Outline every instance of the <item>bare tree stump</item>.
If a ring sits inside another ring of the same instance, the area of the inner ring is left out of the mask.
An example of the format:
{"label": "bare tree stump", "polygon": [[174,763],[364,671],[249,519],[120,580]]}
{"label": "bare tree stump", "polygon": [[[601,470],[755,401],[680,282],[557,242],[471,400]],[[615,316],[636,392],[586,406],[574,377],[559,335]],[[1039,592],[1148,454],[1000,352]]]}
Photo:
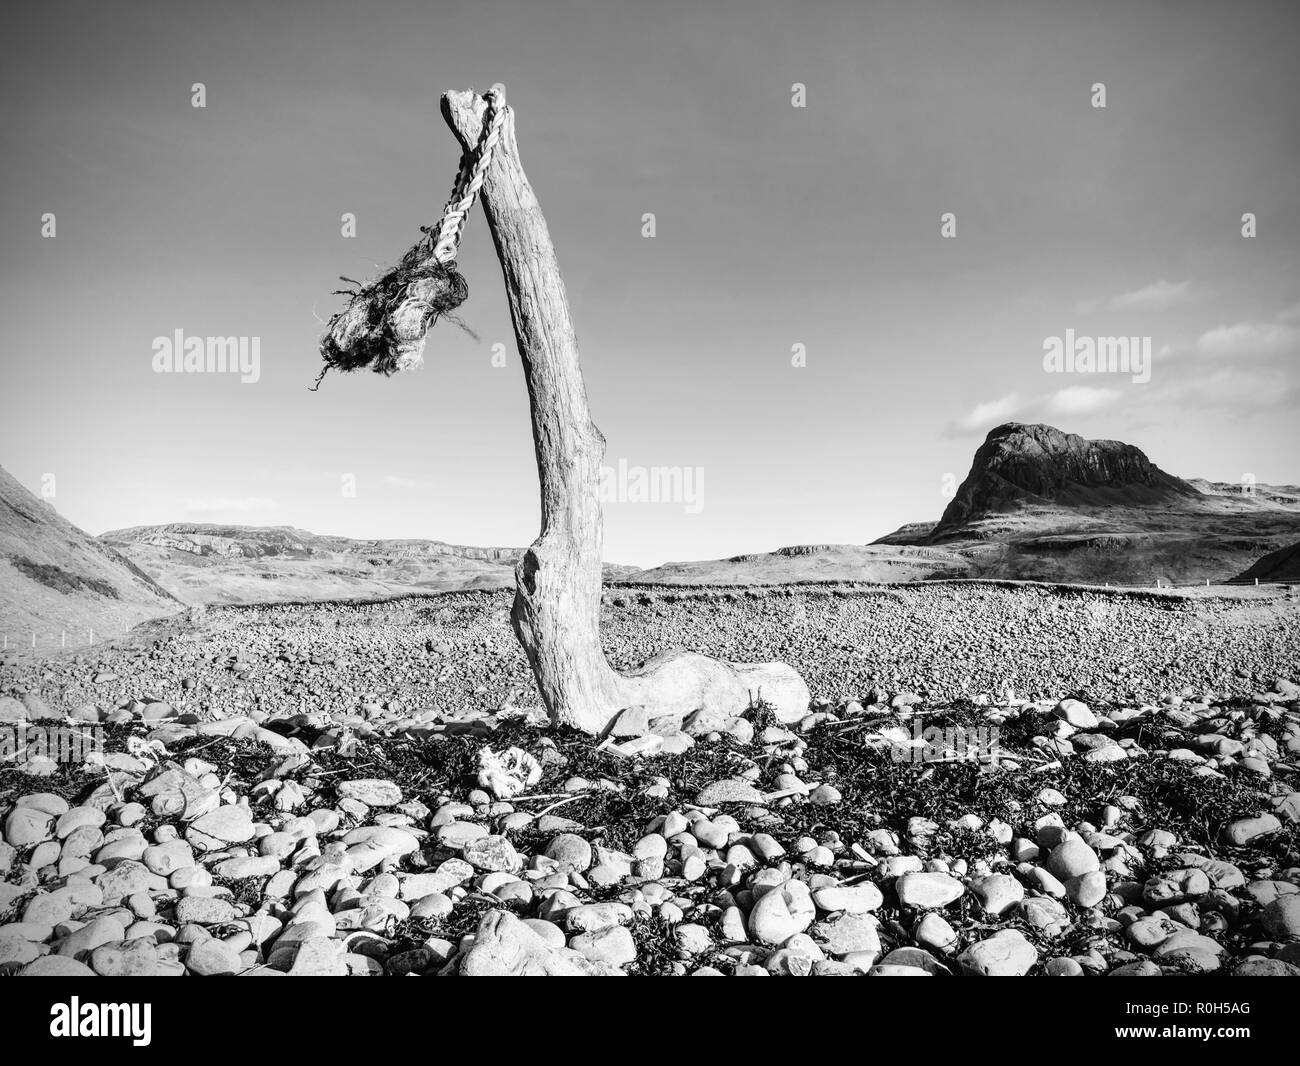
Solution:
{"label": "bare tree stump", "polygon": [[[480,197],[503,270],[517,344],[528,386],[542,506],[542,531],[516,567],[517,593],[512,612],[513,628],[530,661],[551,720],[597,734],[624,708],[644,706],[647,717],[686,716],[698,710],[725,716],[741,713],[760,694],[782,721],[795,721],[807,713],[810,697],[805,681],[787,664],[733,664],[695,653],[669,651],[624,676],[608,666],[599,638],[603,526],[598,490],[605,440],[590,417],[574,330],[556,257],[543,214],[519,160],[513,110],[507,109],[498,145],[484,178]],[[442,112],[465,152],[479,143],[487,102],[473,91],[453,91],[442,96]]]}

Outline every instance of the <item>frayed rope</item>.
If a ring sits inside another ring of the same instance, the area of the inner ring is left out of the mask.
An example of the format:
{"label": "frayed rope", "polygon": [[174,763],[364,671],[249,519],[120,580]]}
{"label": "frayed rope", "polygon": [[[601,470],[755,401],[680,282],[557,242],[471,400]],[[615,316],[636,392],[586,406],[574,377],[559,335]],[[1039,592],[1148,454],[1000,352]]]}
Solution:
{"label": "frayed rope", "polygon": [[486,93],[488,107],[482,137],[472,157],[463,157],[453,189],[438,227],[422,227],[422,239],[405,254],[398,265],[367,286],[348,278],[340,278],[355,288],[335,291],[351,297],[347,307],[330,318],[319,348],[325,364],[310,391],[317,391],[330,369],[348,372],[369,368],[386,376],[422,365],[426,333],[441,316],[449,318],[473,335],[453,314],[468,296],[468,287],[454,261],[467,213],[477,196],[499,137],[505,113],[503,89]]}

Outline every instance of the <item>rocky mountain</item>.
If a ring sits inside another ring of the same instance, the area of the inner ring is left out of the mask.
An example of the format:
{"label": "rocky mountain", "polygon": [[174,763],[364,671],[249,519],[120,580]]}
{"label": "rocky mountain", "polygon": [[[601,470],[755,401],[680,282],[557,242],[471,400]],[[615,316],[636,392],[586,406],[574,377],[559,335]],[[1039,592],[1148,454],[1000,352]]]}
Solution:
{"label": "rocky mountain", "polygon": [[975,454],[971,470],[929,537],[937,540],[986,516],[1021,510],[1034,504],[1083,511],[1120,507],[1148,507],[1177,504],[1197,498],[1202,494],[1189,483],[1162,471],[1137,447],[1113,440],[1090,441],[1050,426],[1009,423],[993,429]]}
{"label": "rocky mountain", "polygon": [[876,541],[878,545],[939,547],[962,557],[968,576],[1087,583],[1133,584],[1223,582],[1233,579],[1265,555],[1293,543],[1300,534],[1300,492],[1291,486],[1237,485],[1182,479],[1161,470],[1138,447],[1117,441],[1089,441],[1050,426],[1009,423],[993,429],[975,454],[971,470],[936,525],[912,524]]}
{"label": "rocky mountain", "polygon": [[184,606],[109,544],[98,541],[65,519],[49,504],[36,497],[0,467],[0,631],[12,649],[32,649],[47,652],[121,634],[142,620],[178,613]]}
{"label": "rocky mountain", "polygon": [[[116,530],[103,534],[101,540],[122,553],[186,603],[256,603],[364,600],[419,593],[514,587],[514,564],[523,551],[519,548],[471,547],[418,539],[359,539],[317,534],[290,527],[250,527],[206,524],[178,523]],[[635,568],[610,567],[610,577]]]}

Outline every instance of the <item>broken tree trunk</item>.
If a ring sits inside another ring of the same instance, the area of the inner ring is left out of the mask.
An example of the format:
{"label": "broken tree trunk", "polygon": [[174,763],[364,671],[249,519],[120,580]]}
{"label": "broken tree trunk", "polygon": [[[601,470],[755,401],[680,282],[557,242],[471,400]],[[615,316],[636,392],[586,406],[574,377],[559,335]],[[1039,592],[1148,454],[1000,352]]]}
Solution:
{"label": "broken tree trunk", "polygon": [[[606,662],[599,636],[603,527],[598,488],[605,441],[590,416],[574,330],[556,257],[541,209],[519,161],[512,110],[507,108],[498,145],[484,177],[480,197],[502,267],[518,348],[527,381],[541,494],[542,529],[517,566],[512,623],[532,667],[551,720],[598,734],[625,708],[644,707],[648,720],[668,715],[683,718],[698,710],[723,719],[740,713],[761,696],[784,722],[797,720],[808,712],[809,690],[798,674],[786,664],[732,664],[698,654],[676,651],[657,656],[635,671],[619,675]],[[441,111],[466,153],[479,143],[487,103],[471,90],[444,93]]]}

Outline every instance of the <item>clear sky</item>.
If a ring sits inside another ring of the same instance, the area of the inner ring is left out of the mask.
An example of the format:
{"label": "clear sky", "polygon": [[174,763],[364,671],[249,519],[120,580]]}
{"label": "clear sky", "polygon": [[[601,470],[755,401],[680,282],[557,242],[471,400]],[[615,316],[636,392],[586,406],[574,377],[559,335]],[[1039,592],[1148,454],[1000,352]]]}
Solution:
{"label": "clear sky", "polygon": [[[752,2],[171,3],[25,5],[7,13],[7,60],[0,69],[0,315],[0,463],[35,490],[53,473],[58,510],[92,533],[130,525],[197,520],[297,526],[324,533],[523,546],[537,535],[538,501],[527,405],[498,266],[481,210],[471,216],[459,260],[472,292],[462,311],[479,342],[444,324],[430,338],[423,371],[395,378],[333,376],[313,395],[322,320],[340,306],[337,276],[372,277],[436,220],[457,167],[456,146],[437,109],[443,89],[507,84],[524,165],[545,211],[569,290],[594,417],[608,439],[608,463],[704,469],[702,507],[616,502],[606,505],[606,558],[643,565],[824,542],[862,543],[943,510],[945,474],[961,480],[984,433],[1012,417],[1137,444],[1173,474],[1300,482],[1296,404],[1300,371],[1300,64],[1295,61],[1300,4],[1284,2]],[[153,339],[184,334],[260,338],[260,378],[154,372]],[[1070,329],[1087,337],[1151,337],[1151,381],[1118,374],[1044,372],[1043,342]],[[956,214],[956,238],[940,236],[943,213]],[[340,235],[344,212],[357,216],[356,238]],[[1241,237],[1244,212],[1256,215],[1257,236]],[[495,343],[507,345],[508,366],[492,367]],[[193,83],[204,83],[207,107],[192,107]]]}

